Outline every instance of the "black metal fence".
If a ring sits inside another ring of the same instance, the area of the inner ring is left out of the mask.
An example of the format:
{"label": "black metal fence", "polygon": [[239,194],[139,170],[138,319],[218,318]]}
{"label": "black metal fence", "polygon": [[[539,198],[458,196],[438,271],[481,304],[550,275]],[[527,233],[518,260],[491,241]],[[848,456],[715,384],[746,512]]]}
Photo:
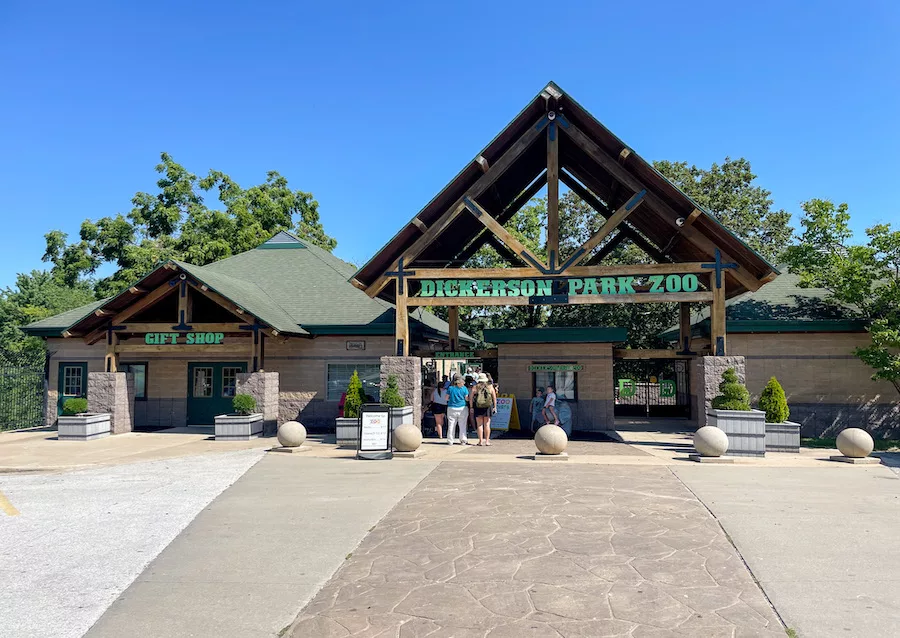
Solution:
{"label": "black metal fence", "polygon": [[45,363],[43,356],[8,353],[0,353],[0,430],[12,430],[39,426],[43,424],[42,413],[43,404]]}

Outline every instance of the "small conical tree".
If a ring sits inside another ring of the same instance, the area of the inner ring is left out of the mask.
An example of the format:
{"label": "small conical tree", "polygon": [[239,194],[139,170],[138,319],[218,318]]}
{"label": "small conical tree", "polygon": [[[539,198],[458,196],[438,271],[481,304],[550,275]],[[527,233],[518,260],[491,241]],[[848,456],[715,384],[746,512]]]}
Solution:
{"label": "small conical tree", "polygon": [[750,397],[749,392],[745,386],[740,382],[738,376],[733,368],[728,368],[723,375],[723,380],[719,386],[720,394],[712,399],[711,405],[713,409],[748,411],[752,410],[749,401]]}
{"label": "small conical tree", "polygon": [[766,385],[759,399],[759,409],[766,411],[766,421],[770,423],[782,423],[788,420],[790,414],[785,393],[782,387],[773,375]]}
{"label": "small conical tree", "polygon": [[390,375],[387,380],[385,389],[381,394],[381,403],[385,404],[393,408],[400,408],[405,406],[405,399],[400,395],[398,387],[398,381],[396,376]]}
{"label": "small conical tree", "polygon": [[351,418],[355,418],[359,416],[362,405],[366,402],[366,399],[360,379],[356,370],[354,370],[347,388],[344,406],[344,417]]}

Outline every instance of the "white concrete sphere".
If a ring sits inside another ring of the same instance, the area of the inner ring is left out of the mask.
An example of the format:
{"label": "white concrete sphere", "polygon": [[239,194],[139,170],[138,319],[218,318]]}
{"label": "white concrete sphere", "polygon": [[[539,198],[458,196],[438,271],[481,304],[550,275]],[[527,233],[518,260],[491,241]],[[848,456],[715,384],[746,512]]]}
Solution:
{"label": "white concrete sphere", "polygon": [[539,428],[535,435],[534,441],[537,448],[541,453],[551,455],[556,455],[560,454],[566,450],[568,442],[567,436],[564,430],[559,426],[552,424],[546,424]]}
{"label": "white concrete sphere", "polygon": [[402,452],[411,452],[417,450],[420,446],[423,439],[421,430],[413,424],[402,424],[396,427],[393,432],[393,445],[396,450]]}
{"label": "white concrete sphere", "polygon": [[874,441],[870,434],[864,430],[859,428],[847,428],[839,433],[837,440],[837,447],[844,456],[852,458],[863,458],[868,456],[874,449]]}
{"label": "white concrete sphere", "polygon": [[708,457],[719,457],[725,454],[729,445],[727,434],[719,428],[714,426],[705,426],[698,429],[693,436],[693,444],[695,449],[701,456]]}
{"label": "white concrete sphere", "polygon": [[285,447],[298,447],[304,444],[307,437],[307,432],[305,427],[300,423],[296,421],[289,421],[282,424],[277,431],[277,438],[280,444]]}

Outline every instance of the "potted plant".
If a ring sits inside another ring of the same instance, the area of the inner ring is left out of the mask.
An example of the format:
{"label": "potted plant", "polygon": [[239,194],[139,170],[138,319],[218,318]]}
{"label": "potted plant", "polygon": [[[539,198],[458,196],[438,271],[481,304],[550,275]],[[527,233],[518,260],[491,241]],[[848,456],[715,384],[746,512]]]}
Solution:
{"label": "potted plant", "polygon": [[766,451],[799,453],[800,443],[800,424],[788,421],[790,413],[784,390],[774,375],[769,380],[760,396],[758,407],[765,412]]}
{"label": "potted plant", "polygon": [[58,419],[58,440],[71,440],[86,441],[105,437],[110,435],[111,431],[110,413],[88,413],[88,403],[86,398],[71,398],[64,401],[62,414]]}
{"label": "potted plant", "polygon": [[215,440],[247,440],[260,436],[263,429],[263,414],[256,411],[256,401],[253,396],[246,394],[236,394],[232,400],[233,412],[225,415],[219,415],[215,417]]}
{"label": "potted plant", "polygon": [[335,418],[336,444],[341,447],[357,447],[359,432],[359,418],[361,407],[367,400],[358,374],[355,369],[348,385],[343,404],[343,415]]}
{"label": "potted plant", "polygon": [[392,430],[403,424],[414,424],[413,417],[413,410],[412,406],[406,406],[405,398],[399,393],[398,382],[396,375],[389,375],[386,381],[386,386],[381,393],[381,403],[388,405],[391,409],[391,418]]}
{"label": "potted plant", "polygon": [[712,399],[711,408],[707,412],[709,424],[722,429],[728,437],[728,456],[765,456],[765,413],[751,408],[749,391],[740,381],[734,369],[730,368],[725,371],[719,387],[720,394]]}

